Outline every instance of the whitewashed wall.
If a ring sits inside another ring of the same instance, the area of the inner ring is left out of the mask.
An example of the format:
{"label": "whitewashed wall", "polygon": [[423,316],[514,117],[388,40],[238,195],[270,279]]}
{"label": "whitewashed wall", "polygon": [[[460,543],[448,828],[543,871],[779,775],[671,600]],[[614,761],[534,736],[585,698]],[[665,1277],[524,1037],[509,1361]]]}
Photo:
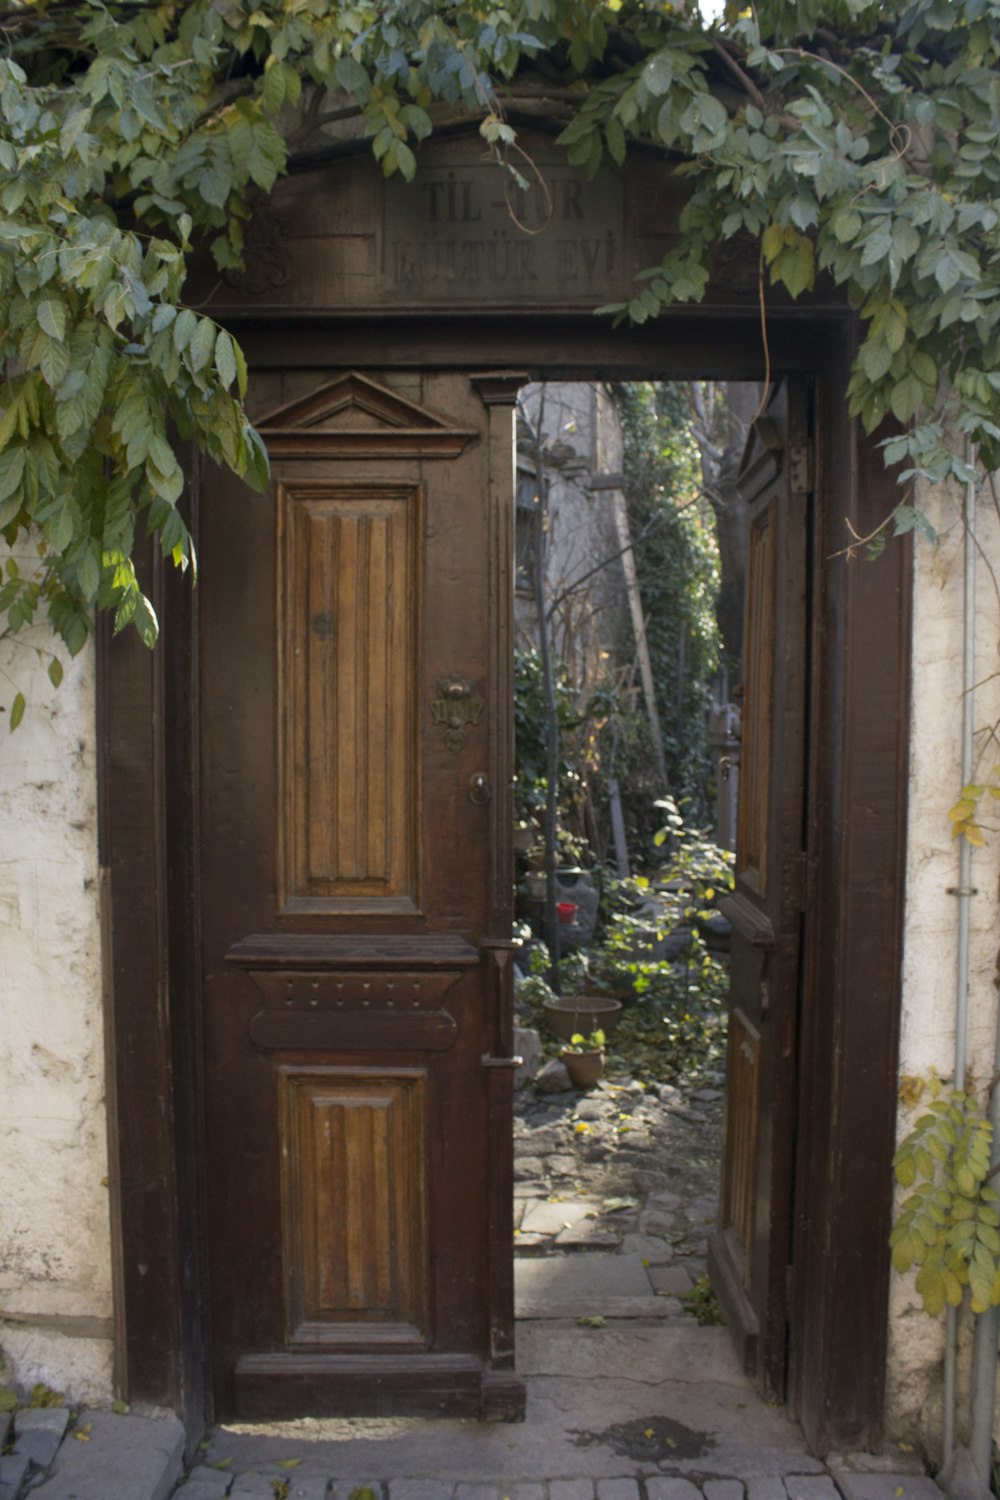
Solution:
{"label": "whitewashed wall", "polygon": [[[947,815],[961,788],[960,740],[962,703],[963,532],[960,494],[925,487],[917,502],[941,533],[938,545],[916,545],[908,857],[900,1072],[903,1085],[934,1070],[949,1081],[954,1075],[958,901],[948,890],[958,885],[958,846],[950,837]],[[941,1424],[941,1370],[944,1320],[930,1320],[914,1294],[912,1276],[892,1276],[888,1403],[889,1432],[937,1455]],[[1000,802],[983,808],[988,847],[973,853],[972,884],[979,891],[973,900],[969,992],[968,1060],[975,1084],[986,1085],[993,1071],[997,965],[1000,929]],[[987,489],[976,506],[978,531],[975,726],[980,731],[1000,721],[1000,652],[1000,618],[995,584],[985,559],[1000,575],[1000,531],[992,497]],[[984,779],[1000,757],[1000,745],[983,731],[976,739],[978,765],[974,779]],[[901,1104],[899,1135],[907,1133],[916,1114]],[[960,1382],[965,1386],[966,1355],[960,1361]]]}
{"label": "whitewashed wall", "polygon": [[[14,1379],[23,1386],[42,1380],[75,1401],[109,1399],[111,1392],[111,1292],[97,848],[94,662],[88,651],[67,665],[63,685],[54,691],[46,674],[47,660],[20,646],[0,643],[0,836],[0,1345],[10,1366],[0,1381]],[[9,715],[16,689],[23,690],[29,706],[19,729],[9,733]],[[45,645],[48,634],[42,629],[32,638]]]}

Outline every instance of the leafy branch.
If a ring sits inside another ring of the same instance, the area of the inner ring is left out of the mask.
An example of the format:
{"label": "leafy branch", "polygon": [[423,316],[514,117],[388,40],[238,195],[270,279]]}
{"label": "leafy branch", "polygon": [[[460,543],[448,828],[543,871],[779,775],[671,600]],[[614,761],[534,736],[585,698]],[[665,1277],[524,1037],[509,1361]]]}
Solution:
{"label": "leafy branch", "polygon": [[[705,296],[720,244],[743,242],[760,267],[762,313],[776,294],[796,298],[824,283],[857,311],[863,333],[846,392],[851,411],[872,432],[889,416],[903,429],[882,448],[901,481],[970,479],[962,450],[968,439],[988,470],[1000,466],[1000,0],[893,0],[884,6],[828,0],[764,0],[747,14],[731,4],[722,23],[706,25],[693,6],[649,8],[635,0],[518,0],[485,9],[466,0],[314,1],[179,0],[177,4],[54,1],[44,6],[7,4],[0,90],[0,534],[9,547],[42,540],[49,583],[36,602],[72,651],[83,642],[94,609],[108,608],[152,642],[156,624],[138,592],[131,555],[142,524],[181,567],[194,562],[180,506],[184,474],[173,445],[190,443],[255,486],[266,482],[266,456],[243,411],[242,357],[228,334],[184,305],[182,289],[195,243],[208,246],[221,273],[242,266],[254,197],[269,191],[318,131],[365,139],[384,176],[414,177],[421,141],[460,118],[475,120],[500,169],[518,183],[532,167],[514,120],[555,117],[568,162],[591,174],[641,144],[672,161],[689,189],[675,245],[613,312],[638,323]],[[903,498],[880,536],[930,528]],[[8,625],[28,620],[22,586],[6,603]]]}
{"label": "leafy branch", "polygon": [[901,1187],[911,1190],[901,1203],[890,1241],[894,1268],[903,1273],[917,1267],[915,1286],[927,1313],[936,1318],[946,1305],[959,1306],[968,1286],[972,1311],[978,1313],[1000,1304],[1000,1195],[989,1185],[992,1126],[975,1096],[956,1090],[945,1097],[935,1099],[901,1143],[894,1158],[895,1179]]}

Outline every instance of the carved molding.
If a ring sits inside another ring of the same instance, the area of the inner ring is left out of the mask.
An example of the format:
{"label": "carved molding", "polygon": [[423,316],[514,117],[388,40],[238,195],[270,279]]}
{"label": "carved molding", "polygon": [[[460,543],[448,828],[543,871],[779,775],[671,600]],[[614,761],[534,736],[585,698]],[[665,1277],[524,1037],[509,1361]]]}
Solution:
{"label": "carved molding", "polygon": [[453,428],[438,415],[356,371],[348,371],[301,398],[263,415],[255,423],[273,458],[374,457],[456,458],[479,436],[478,430]]}
{"label": "carved molding", "polygon": [[227,961],[249,970],[266,969],[310,970],[324,972],[340,970],[399,969],[427,970],[465,968],[480,963],[479,951],[461,938],[451,934],[414,935],[390,934],[386,935],[276,932],[249,935],[230,947],[225,956]]}
{"label": "carved molding", "polygon": [[261,1049],[380,1050],[448,1050],[458,1035],[458,1025],[450,1012],[440,1006],[442,999],[460,977],[459,972],[307,972],[280,970],[251,970],[251,978],[265,999],[265,1008],[255,1014],[248,1025],[251,1038]]}

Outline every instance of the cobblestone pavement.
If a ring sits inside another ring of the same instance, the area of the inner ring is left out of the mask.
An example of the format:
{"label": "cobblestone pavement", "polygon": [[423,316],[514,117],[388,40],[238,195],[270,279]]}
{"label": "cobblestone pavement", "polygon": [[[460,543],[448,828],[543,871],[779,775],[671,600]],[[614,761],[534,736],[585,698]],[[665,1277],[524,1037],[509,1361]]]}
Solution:
{"label": "cobblestone pavement", "polygon": [[590,1094],[521,1092],[515,1122],[515,1261],[518,1315],[518,1365],[528,1386],[526,1422],[502,1427],[465,1421],[338,1420],[218,1428],[174,1500],[448,1500],[901,1500],[941,1500],[910,1454],[875,1462],[861,1458],[829,1468],[808,1453],[800,1433],[781,1409],[762,1404],[739,1368],[724,1328],[700,1325],[681,1300],[704,1273],[708,1231],[716,1215],[722,1120],[722,1081],[684,1093],[669,1087],[646,1090],[636,1081],[602,1085]]}
{"label": "cobblestone pavement", "polygon": [[[717,1214],[723,1096],[720,1078],[714,1087],[699,1087],[687,1094],[670,1085],[645,1089],[638,1081],[602,1085],[588,1094],[535,1095],[529,1090],[521,1091],[515,1122],[515,1254],[520,1258],[600,1251],[638,1256],[646,1269],[653,1294],[675,1296],[688,1292],[704,1271],[708,1231]],[[519,1306],[519,1316],[529,1315],[528,1306]]]}
{"label": "cobblestone pavement", "polygon": [[184,1434],[176,1417],[83,1412],[63,1438],[69,1413],[16,1414],[0,1465],[0,1500],[14,1500],[36,1486],[39,1500],[216,1500],[942,1500],[913,1453],[813,1457],[783,1409],[763,1404],[739,1368],[725,1328],[700,1325],[681,1300],[704,1271],[707,1235],[716,1210],[722,1104],[721,1087],[646,1090],[628,1081],[584,1094],[522,1092],[515,1121],[518,1365],[528,1390],[525,1422],[505,1425],[453,1420],[339,1419],[219,1427],[208,1436],[195,1466],[179,1476]]}

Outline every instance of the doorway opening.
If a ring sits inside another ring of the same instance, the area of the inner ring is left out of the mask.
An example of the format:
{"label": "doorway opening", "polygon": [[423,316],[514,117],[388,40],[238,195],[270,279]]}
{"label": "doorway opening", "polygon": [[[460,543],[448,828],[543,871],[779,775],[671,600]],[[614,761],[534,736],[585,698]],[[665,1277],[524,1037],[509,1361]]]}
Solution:
{"label": "doorway opening", "polygon": [[[167,647],[153,660],[108,643],[106,781],[116,795],[134,795],[147,820],[113,830],[115,1089],[139,1120],[120,1137],[121,1296],[129,1396],[183,1404],[194,1427],[203,1415],[387,1410],[390,1401],[454,1412],[510,1410],[518,1395],[510,1328],[510,1052],[504,974],[509,974],[511,822],[505,796],[482,794],[511,784],[502,712],[491,719],[479,700],[510,704],[504,571],[511,557],[512,408],[525,373],[688,376],[710,344],[717,374],[752,376],[758,345],[744,321],[715,316],[617,336],[587,318],[492,324],[476,346],[435,313],[420,344],[412,327],[357,326],[350,371],[332,363],[327,333],[251,330],[257,420],[268,418],[274,491],[252,505],[238,486],[193,478],[204,583],[196,610],[170,577],[154,581]],[[830,563],[844,513],[860,531],[882,512],[885,484],[877,449],[852,445],[844,411],[832,397],[845,354],[839,321],[807,349],[777,320],[774,364],[798,383],[760,415],[744,465],[755,477],[746,564],[762,672],[751,725],[744,700],[739,833],[747,853],[734,899],[729,1097],[736,1143],[714,1255],[716,1278],[741,1358],[768,1395],[788,1394],[814,1445],[876,1442],[881,1409],[883,1280],[857,1276],[856,1238],[882,1245],[883,1176],[839,1182],[840,1130],[877,1112],[891,1140],[891,1100],[869,1070],[830,1065],[858,1051],[890,1057],[897,948],[886,944],[902,851],[898,787],[905,783],[905,609],[889,588]],[[336,1162],[324,1146],[328,1121],[363,1167],[381,1170],[388,1226],[357,1221],[383,1255],[393,1301],[386,1316],[377,1277],[358,1308],[323,1283],[315,1250],[326,1219],[339,1233]],[[364,788],[386,789],[387,861],[376,890],[357,869],[359,820],[331,816],[363,805],[349,788],[383,764],[391,771]],[[171,949],[169,1026],[146,1003],[164,932]],[[391,596],[395,635],[373,654],[355,621]],[[349,760],[329,752],[347,709],[325,692],[334,664],[357,725]],[[790,1263],[792,1177],[810,1181],[809,1224]],[[424,796],[371,752],[376,742],[388,756],[414,745]],[[159,1209],[172,1234],[154,1233],[145,1195],[149,1159],[161,1161]],[[809,824],[804,842],[804,654],[816,678],[808,704]],[[843,794],[867,764],[891,769],[863,801]],[[822,448],[810,458],[802,405],[816,388]],[[822,489],[814,537],[788,533],[787,517],[807,517],[813,483]],[[145,858],[144,827],[162,834],[169,880]],[[176,1114],[165,1126],[147,1085],[154,1065]],[[177,1198],[178,1162],[201,1162],[204,1198],[190,1182]],[[415,1015],[396,1010],[399,983],[421,988]],[[817,632],[802,626],[809,558]],[[800,1032],[785,1007],[802,989],[809,1006]],[[803,906],[814,926],[801,986]],[[135,723],[149,723],[146,760],[135,753]],[[844,1311],[866,1320],[866,1339],[851,1339]],[[886,680],[897,684],[896,712],[886,715]],[[795,1078],[811,1080],[796,1118]],[[604,1345],[589,1354],[613,1375]],[[831,1232],[850,1221],[850,1248]],[[532,1378],[523,1338],[517,1365]]]}
{"label": "doorway opening", "polygon": [[[726,1074],[733,869],[737,841],[748,519],[755,481],[745,473],[752,431],[769,400],[756,382],[546,382],[522,388],[517,407],[515,671],[515,910],[522,947],[515,975],[516,1052],[524,1054],[515,1100],[515,1276],[520,1333],[574,1316],[593,1328],[620,1317],[718,1327],[725,1319],[708,1275],[708,1241],[718,1222]],[[602,1075],[579,1091],[565,1072],[590,1050]]]}

